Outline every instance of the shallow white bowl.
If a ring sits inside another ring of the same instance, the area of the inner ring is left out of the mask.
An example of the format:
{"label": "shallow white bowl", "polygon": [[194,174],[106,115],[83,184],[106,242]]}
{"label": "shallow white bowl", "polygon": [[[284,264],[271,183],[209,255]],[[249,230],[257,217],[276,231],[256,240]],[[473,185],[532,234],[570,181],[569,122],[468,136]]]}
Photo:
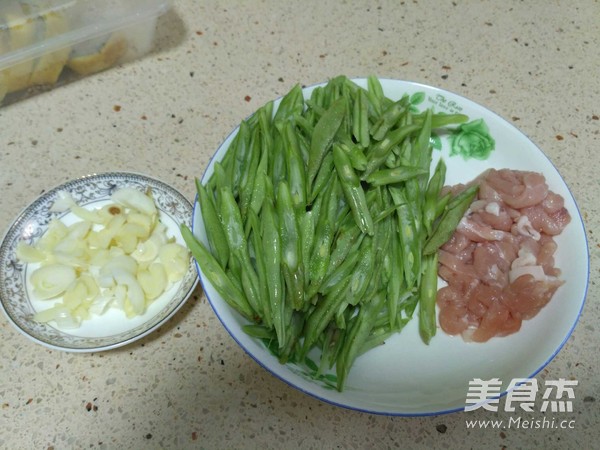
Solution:
{"label": "shallow white bowl", "polygon": [[[247,322],[224,302],[199,269],[200,279],[210,303],[222,323],[237,343],[256,361],[275,376],[301,391],[331,404],[371,413],[395,415],[432,415],[459,411],[465,408],[469,381],[478,378],[485,379],[500,378],[504,394],[512,379],[532,377],[548,364],[563,346],[575,327],[584,304],[588,283],[589,257],[584,226],[574,198],[557,170],[541,150],[518,129],[491,111],[461,96],[436,88],[407,81],[381,80],[385,95],[395,100],[407,93],[422,99],[418,109],[433,107],[435,112],[460,112],[468,115],[471,120],[483,118],[496,142],[496,148],[487,160],[465,160],[458,156],[449,156],[448,136],[441,136],[442,151],[434,151],[434,166],[441,155],[447,164],[447,185],[469,181],[488,168],[507,168],[540,172],[544,174],[551,190],[563,196],[573,220],[557,239],[556,266],[562,270],[562,277],[566,282],[556,293],[552,300],[534,319],[524,322],[521,330],[514,335],[493,339],[484,344],[466,343],[459,337],[447,336],[440,328],[428,347],[423,343],[418,333],[418,320],[413,319],[402,332],[389,339],[386,344],[368,352],[357,359],[350,372],[344,392],[337,392],[327,377],[315,378],[312,367],[293,364],[281,365],[261,342],[246,335],[241,327]],[[222,159],[236,133],[236,128],[216,151],[203,177],[205,183],[212,174],[214,163]],[[201,216],[200,206],[196,202],[193,219],[193,231],[201,241],[208,243]],[[304,88],[305,97],[309,97],[315,86]],[[366,79],[357,79],[356,83],[366,88]]]}
{"label": "shallow white bowl", "polygon": [[73,213],[53,213],[49,211],[59,191],[68,191],[79,205],[98,206],[109,202],[112,191],[124,187],[131,187],[143,190],[150,187],[162,221],[167,227],[167,234],[176,238],[179,243],[185,245],[179,230],[180,223],[191,224],[192,205],[183,195],[165,183],[147,176],[133,173],[118,172],[88,175],[68,182],[52,189],[40,196],[20,214],[8,230],[0,247],[0,297],[2,309],[8,319],[20,332],[33,341],[50,348],[74,352],[95,352],[112,349],[134,342],[153,331],[174,315],[192,293],[199,279],[191,257],[189,267],[184,277],[151,303],[143,315],[128,319],[122,311],[114,309],[85,321],[78,329],[60,330],[50,324],[36,322],[31,318],[35,312],[50,306],[49,302],[36,300],[28,290],[29,266],[18,261],[15,255],[16,244],[21,240],[33,243],[44,234],[51,219],[58,218],[66,223],[72,221]]}

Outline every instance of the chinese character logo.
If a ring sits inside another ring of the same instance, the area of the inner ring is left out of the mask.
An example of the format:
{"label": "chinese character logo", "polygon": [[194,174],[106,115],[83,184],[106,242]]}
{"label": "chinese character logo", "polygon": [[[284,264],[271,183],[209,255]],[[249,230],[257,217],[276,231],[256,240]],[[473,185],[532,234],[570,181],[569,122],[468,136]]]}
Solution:
{"label": "chinese character logo", "polygon": [[[538,380],[534,378],[514,378],[508,385],[504,411],[509,412],[515,412],[517,407],[526,412],[534,412],[538,392],[542,392],[542,401],[539,411],[544,412],[548,411],[555,412],[573,412],[572,401],[575,397],[574,388],[578,385],[578,381],[562,379],[545,381],[543,391],[539,387]],[[470,381],[466,399],[465,411],[471,411],[481,408],[494,412],[498,411],[498,405],[502,388],[502,381],[497,378],[486,380],[476,378]]]}
{"label": "chinese character logo", "polygon": [[502,383],[500,379],[496,378],[485,380],[479,378],[475,378],[469,382],[469,389],[467,393],[467,397],[465,411],[470,411],[481,408],[491,411],[497,411],[499,398],[501,391]]}

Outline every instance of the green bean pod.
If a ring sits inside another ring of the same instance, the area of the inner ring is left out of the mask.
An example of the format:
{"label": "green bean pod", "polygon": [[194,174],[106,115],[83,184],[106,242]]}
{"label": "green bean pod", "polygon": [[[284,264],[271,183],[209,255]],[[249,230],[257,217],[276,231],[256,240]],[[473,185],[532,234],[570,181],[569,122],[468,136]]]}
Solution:
{"label": "green bean pod", "polygon": [[265,151],[270,152],[272,147],[273,139],[273,134],[272,130],[273,126],[272,120],[273,114],[273,101],[270,101],[258,110],[258,127],[260,131],[261,145],[261,152]]}
{"label": "green bean pod", "polygon": [[435,309],[437,294],[438,253],[434,252],[423,259],[423,274],[419,291],[420,295],[419,304],[419,329],[421,337],[427,345],[436,333],[436,309]]}
{"label": "green bean pod", "polygon": [[284,288],[281,271],[281,244],[275,209],[271,201],[264,201],[261,221],[262,229],[263,251],[265,263],[272,321],[278,340],[279,349],[285,346],[286,333],[285,326],[285,305]]}
{"label": "green bean pod", "polygon": [[429,236],[431,233],[432,227],[437,215],[437,204],[441,197],[440,194],[445,182],[446,166],[444,160],[440,159],[437,164],[433,174],[429,181],[425,195],[425,201],[423,207],[423,219],[425,230]]}
{"label": "green bean pod", "polygon": [[307,183],[304,162],[301,155],[300,147],[296,133],[296,131],[291,122],[288,122],[284,129],[284,138],[287,166],[287,180],[293,204],[296,210],[305,208],[307,201]]}
{"label": "green bean pod", "polygon": [[364,89],[357,89],[356,94],[356,99],[354,103],[352,124],[353,130],[353,135],[358,143],[363,148],[369,147],[370,143],[369,118],[368,109],[368,102],[367,95]]}
{"label": "green bean pod", "polygon": [[349,254],[347,258],[326,276],[320,287],[320,292],[325,295],[329,294],[330,290],[344,279],[352,275],[359,258],[358,252],[354,251]]}
{"label": "green bean pod", "polygon": [[[295,117],[294,121],[299,130],[301,131],[304,136],[312,136],[314,129],[314,125],[303,115],[299,115]],[[306,163],[308,160],[308,150],[307,153]]]}
{"label": "green bean pod", "polygon": [[268,172],[272,185],[277,186],[281,180],[287,180],[287,170],[286,151],[284,146],[283,137],[281,133],[278,131],[274,133],[272,153],[269,159],[269,172]]}
{"label": "green bean pod", "polygon": [[305,322],[305,318],[304,314],[294,311],[291,316],[287,329],[288,328],[286,345],[280,350],[278,359],[280,363],[284,364],[288,362],[297,362],[298,359],[296,355],[304,327]]}
{"label": "green bean pod", "polygon": [[304,269],[301,263],[302,251],[301,237],[294,208],[292,196],[286,182],[281,182],[278,187],[277,198],[277,210],[279,222],[279,229],[281,245],[281,258],[284,277],[288,291],[290,302],[295,310],[302,310],[304,306]]}
{"label": "green bean pod", "polygon": [[330,181],[331,176],[334,165],[333,159],[333,155],[331,152],[327,152],[327,153],[323,159],[321,166],[314,181],[314,185],[310,194],[309,203],[312,204],[313,202],[319,195],[328,184]]}
{"label": "green bean pod", "polygon": [[364,236],[364,237],[359,248],[359,259],[355,266],[355,269],[350,282],[348,293],[348,300],[351,305],[357,305],[363,298],[368,289],[370,283],[375,271],[376,256],[374,247],[373,238],[370,236]]}
{"label": "green bean pod", "polygon": [[383,164],[384,164],[393,148],[400,143],[413,132],[420,130],[420,125],[412,124],[394,130],[388,133],[386,137],[372,146],[367,156],[368,161],[367,166],[363,174],[363,179],[365,179]]}
{"label": "green bean pod", "polygon": [[331,247],[334,240],[338,201],[340,195],[339,190],[339,181],[336,176],[328,186],[327,190],[322,194],[324,199],[318,215],[313,246],[309,266],[309,277],[310,281],[307,297],[309,300],[317,293],[322,282],[327,272],[331,254]]}
{"label": "green bean pod", "polygon": [[402,256],[402,265],[407,288],[411,289],[417,282],[420,277],[421,246],[418,240],[419,236],[417,230],[417,226],[410,205],[409,205],[404,191],[396,187],[390,186],[389,189],[393,199],[397,207],[398,230],[398,234],[400,245],[400,249]]}
{"label": "green bean pod", "polygon": [[260,131],[258,127],[257,127],[252,130],[252,135],[250,147],[250,156],[246,170],[242,175],[239,188],[239,208],[242,213],[245,214],[250,205],[254,188],[254,184],[256,179],[255,175],[261,159],[261,142]]}
{"label": "green bean pod", "polygon": [[477,194],[479,185],[472,185],[450,200],[446,209],[437,223],[431,235],[424,246],[423,251],[423,255],[429,255],[434,253],[451,238],[460,221],[471,204]]}
{"label": "green bean pod", "polygon": [[331,253],[327,276],[329,276],[339,265],[343,263],[350,254],[355,251],[362,240],[363,234],[356,224],[351,214],[347,215],[350,221],[344,221],[340,226],[336,234],[334,247]]}
{"label": "green bean pod", "polygon": [[443,214],[452,198],[452,194],[450,192],[446,192],[444,195],[439,198],[435,205],[435,219],[439,218]]}
{"label": "green bean pod", "polygon": [[350,161],[353,168],[360,171],[364,171],[367,166],[367,159],[362,149],[357,145],[351,142],[344,142],[339,144],[341,148],[345,151]]}
{"label": "green bean pod", "polygon": [[[220,188],[228,185],[230,189],[233,189],[233,186],[225,168],[220,162],[216,161],[213,167],[213,173],[207,185],[207,190],[211,192],[215,191],[216,186]],[[219,193],[217,189],[217,195],[216,200],[219,205],[220,203]]]}
{"label": "green bean pod", "polygon": [[[466,123],[469,119],[468,115],[462,114],[454,114],[438,113],[436,114],[432,114],[431,121],[432,129],[445,127],[449,125]],[[424,112],[414,115],[414,121],[417,123],[421,123],[428,111],[424,111]]]}
{"label": "green bean pod", "polygon": [[240,188],[247,173],[251,157],[251,131],[249,126],[246,121],[241,121],[238,132],[232,141],[230,145],[224,160],[226,159],[228,154],[234,155],[232,156],[230,172],[232,175],[232,191],[236,197],[238,197]]}
{"label": "green bean pod", "polygon": [[380,186],[390,184],[399,183],[421,175],[429,174],[428,170],[410,166],[398,166],[390,169],[380,169],[370,174],[366,179],[367,182],[374,186]]}
{"label": "green bean pod", "polygon": [[256,316],[255,312],[248,302],[243,293],[228,277],[218,262],[206,247],[197,239],[186,225],[182,224],[180,228],[183,238],[202,271],[218,293],[223,298],[225,302],[244,317],[252,321],[256,320]]}
{"label": "green bean pod", "polygon": [[250,241],[254,259],[258,281],[258,290],[263,322],[266,327],[272,328],[272,318],[271,305],[267,280],[267,273],[263,241],[261,233],[260,221],[257,214],[253,211],[249,209],[247,220],[250,227]]}
{"label": "green bean pod", "polygon": [[246,235],[240,211],[231,191],[227,186],[221,190],[222,203],[221,204],[221,220],[225,236],[233,259],[238,261],[240,266],[240,279],[247,299],[254,311],[260,314],[263,311],[260,305],[259,288],[259,280],[249,258]]}
{"label": "green bean pod", "polygon": [[272,340],[276,340],[276,336],[274,330],[271,328],[263,325],[253,324],[243,324],[242,327],[243,331],[250,336],[255,338],[267,340],[271,341]]}
{"label": "green bean pod", "polygon": [[245,237],[244,226],[240,211],[231,191],[227,186],[221,190],[222,203],[221,201],[220,216],[222,225],[224,232],[231,254],[238,256],[241,263],[245,263],[248,261],[247,250],[247,242]]}
{"label": "green bean pod", "polygon": [[344,294],[351,279],[347,278],[335,287],[330,294],[320,299],[313,311],[309,315],[306,320],[304,332],[304,340],[301,352],[303,358],[317,341],[322,333],[328,325],[341,304],[346,300]]}
{"label": "green bean pod", "polygon": [[403,96],[403,98],[389,105],[381,115],[378,120],[372,128],[371,133],[374,140],[378,141],[382,140],[393,127],[397,124],[401,117],[406,111],[408,103],[408,96]]}
{"label": "green bean pod", "polygon": [[304,286],[305,293],[307,291],[310,279],[307,275],[309,272],[310,263],[314,239],[315,223],[313,211],[306,211],[300,218],[299,222],[302,257],[303,271],[305,275]]}
{"label": "green bean pod", "polygon": [[364,191],[361,185],[359,177],[356,174],[345,151],[338,145],[334,143],[333,150],[333,156],[335,168],[341,183],[342,189],[347,202],[353,214],[355,220],[359,228],[365,233],[371,235],[375,232],[372,218],[367,205]]}
{"label": "green bean pod", "polygon": [[349,330],[345,337],[342,349],[336,363],[337,385],[338,391],[342,391],[344,387],[350,369],[373,328],[373,324],[377,316],[385,304],[385,292],[381,291],[376,293],[370,301],[362,304],[356,319]]}
{"label": "green bean pod", "polygon": [[229,256],[229,249],[223,228],[221,223],[212,197],[201,183],[199,179],[195,179],[199,203],[201,208],[202,218],[208,239],[209,245],[221,267],[227,267]]}
{"label": "green bean pod", "polygon": [[304,101],[302,89],[300,85],[296,84],[289,90],[287,94],[283,96],[273,118],[273,122],[276,124],[284,124],[291,121],[295,121],[298,116],[302,113],[304,106]]}
{"label": "green bean pod", "polygon": [[[387,297],[388,323],[393,330],[397,326],[398,304],[400,300],[403,283],[401,253],[399,247],[398,239],[392,238],[390,244],[389,254],[391,275],[387,287]],[[397,231],[394,227],[392,231]]]}
{"label": "green bean pod", "polygon": [[314,128],[309,155],[307,177],[308,185],[312,187],[312,183],[318,171],[322,161],[334,138],[343,120],[346,110],[346,105],[343,98],[339,98],[334,102],[318,121]]}
{"label": "green bean pod", "polygon": [[249,209],[253,211],[255,214],[259,214],[261,208],[266,194],[266,186],[265,184],[267,176],[268,166],[268,158],[269,152],[264,148],[257,169],[256,177],[253,184],[251,198],[249,205]]}
{"label": "green bean pod", "polygon": [[371,105],[373,109],[374,114],[378,119],[382,113],[388,105],[389,101],[385,96],[379,79],[373,76],[368,76],[367,81],[367,88],[366,93]]}

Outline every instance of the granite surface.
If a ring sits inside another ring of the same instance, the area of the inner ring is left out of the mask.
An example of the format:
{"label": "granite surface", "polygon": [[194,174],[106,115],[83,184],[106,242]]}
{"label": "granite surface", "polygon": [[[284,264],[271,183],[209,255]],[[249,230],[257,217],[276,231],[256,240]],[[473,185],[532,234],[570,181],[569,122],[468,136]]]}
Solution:
{"label": "granite surface", "polygon": [[418,448],[576,449],[597,448],[600,437],[599,319],[600,221],[599,197],[600,97],[600,1],[469,1],[254,1],[175,0],[173,8],[157,22],[155,48],[143,58],[0,108],[0,234],[7,230],[15,216],[41,193],[58,184],[91,172],[132,171],[159,177],[194,199],[194,177],[201,175],[215,149],[239,121],[268,100],[276,98],[297,83],[309,85],[339,74],[355,77],[370,75],[415,81],[453,91],[486,106],[521,129],[544,151],[560,172],[577,200],[587,231],[591,262],[587,301],[576,329],[558,356],[538,375],[538,379],[575,379],[579,382],[569,419],[574,420],[572,429],[467,428],[466,419],[510,419],[510,413],[485,411],[413,418],[373,415],[332,406],[304,394],[270,375],[238,347],[217,319],[200,288],[166,325],[134,344],[109,352],[77,354],[51,350],[32,342],[15,330],[4,316],[0,318],[0,448],[25,449],[259,448],[263,449]]}

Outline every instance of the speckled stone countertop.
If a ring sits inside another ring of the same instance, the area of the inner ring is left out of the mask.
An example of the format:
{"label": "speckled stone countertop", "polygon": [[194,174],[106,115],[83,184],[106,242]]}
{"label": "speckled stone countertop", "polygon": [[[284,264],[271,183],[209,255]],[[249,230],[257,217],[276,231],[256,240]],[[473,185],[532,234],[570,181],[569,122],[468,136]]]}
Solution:
{"label": "speckled stone countertop", "polygon": [[[158,177],[194,199],[194,177],[201,175],[215,149],[239,121],[263,103],[284,93],[296,83],[313,84],[339,74],[360,78],[370,74],[431,84],[461,94],[491,109],[524,131],[548,156],[564,177],[579,205],[588,234],[591,259],[590,282],[586,305],[577,327],[562,351],[537,377],[548,379],[571,378],[579,381],[573,406],[574,429],[467,429],[464,413],[414,418],[379,416],[338,408],[301,393],[270,375],[238,347],[217,319],[200,288],[167,324],[138,342],[110,352],[75,354],[51,350],[29,341],[0,317],[0,449],[270,448],[336,449],[341,448],[539,448],[556,449],[597,448],[600,437],[599,289],[600,251],[599,167],[600,93],[600,4],[597,0],[567,1],[330,1],[287,2],[268,0],[247,2],[175,0],[173,9],[158,21],[156,48],[142,59],[0,108],[0,230],[6,230],[20,211],[46,189],[84,174],[108,171],[134,171]],[[470,418],[507,418],[509,413],[478,410]]]}

